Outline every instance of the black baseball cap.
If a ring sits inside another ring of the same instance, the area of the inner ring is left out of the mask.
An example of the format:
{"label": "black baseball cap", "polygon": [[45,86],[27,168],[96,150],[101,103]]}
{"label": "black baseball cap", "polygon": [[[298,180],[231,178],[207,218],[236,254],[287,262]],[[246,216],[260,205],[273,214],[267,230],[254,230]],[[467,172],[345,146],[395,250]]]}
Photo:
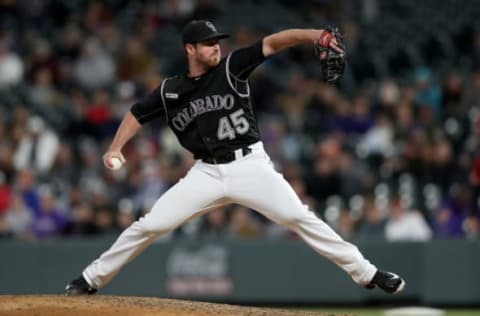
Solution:
{"label": "black baseball cap", "polygon": [[225,33],[219,33],[216,29],[212,22],[204,20],[193,20],[184,26],[182,32],[182,36],[183,44],[191,43],[192,44],[213,39],[221,39],[226,38],[231,36]]}

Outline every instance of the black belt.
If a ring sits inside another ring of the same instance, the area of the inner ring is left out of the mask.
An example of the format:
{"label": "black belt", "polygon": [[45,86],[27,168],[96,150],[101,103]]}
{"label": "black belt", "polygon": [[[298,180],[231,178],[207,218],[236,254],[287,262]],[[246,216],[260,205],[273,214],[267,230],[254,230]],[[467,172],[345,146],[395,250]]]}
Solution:
{"label": "black belt", "polygon": [[[201,158],[202,161],[209,164],[222,164],[229,163],[235,160],[243,157],[251,153],[252,149],[249,147],[243,147],[231,152],[229,152],[219,157],[207,157]],[[237,152],[237,155],[234,153]]]}

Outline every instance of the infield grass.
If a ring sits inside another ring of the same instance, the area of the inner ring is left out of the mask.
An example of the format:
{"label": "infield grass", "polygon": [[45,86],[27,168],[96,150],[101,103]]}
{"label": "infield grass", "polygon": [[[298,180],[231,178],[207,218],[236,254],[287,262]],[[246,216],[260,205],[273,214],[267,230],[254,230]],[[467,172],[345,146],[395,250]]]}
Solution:
{"label": "infield grass", "polygon": [[[329,316],[330,313],[333,316],[368,316],[383,316],[383,311],[386,309],[372,308],[313,308],[307,310],[319,312]],[[444,316],[480,316],[480,309],[447,309]]]}

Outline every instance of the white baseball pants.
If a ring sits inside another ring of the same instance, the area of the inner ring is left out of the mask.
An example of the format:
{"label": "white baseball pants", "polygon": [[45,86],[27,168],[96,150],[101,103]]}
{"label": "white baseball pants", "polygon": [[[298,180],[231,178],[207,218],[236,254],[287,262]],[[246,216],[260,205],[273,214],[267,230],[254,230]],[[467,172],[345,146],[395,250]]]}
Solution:
{"label": "white baseball pants", "polygon": [[377,270],[359,251],[357,247],[345,241],[324,222],[305,206],[282,175],[274,170],[272,163],[263,148],[263,144],[259,142],[251,146],[252,153],[227,164],[215,165],[197,161],[185,177],[163,194],[156,202],[150,212],[123,231],[113,245],[83,271],[83,276],[91,286],[98,289],[106,285],[119,271],[122,267],[138,255],[158,237],[173,230],[188,220],[201,215],[214,208],[230,203],[238,203],[259,212],[276,223],[284,225],[293,230],[316,251],[329,259],[350,274],[354,281],[360,284],[368,284]]}

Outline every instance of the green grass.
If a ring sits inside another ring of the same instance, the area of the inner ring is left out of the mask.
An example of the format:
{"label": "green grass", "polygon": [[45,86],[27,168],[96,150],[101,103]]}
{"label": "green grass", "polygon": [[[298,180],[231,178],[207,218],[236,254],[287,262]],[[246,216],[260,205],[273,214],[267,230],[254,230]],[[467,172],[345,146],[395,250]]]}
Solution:
{"label": "green grass", "polygon": [[[382,316],[384,309],[376,308],[377,309],[371,308],[314,308],[310,309],[310,308],[306,310],[320,312],[326,315],[330,314],[337,316],[349,315],[347,316]],[[444,316],[480,316],[480,309],[448,309]]]}

